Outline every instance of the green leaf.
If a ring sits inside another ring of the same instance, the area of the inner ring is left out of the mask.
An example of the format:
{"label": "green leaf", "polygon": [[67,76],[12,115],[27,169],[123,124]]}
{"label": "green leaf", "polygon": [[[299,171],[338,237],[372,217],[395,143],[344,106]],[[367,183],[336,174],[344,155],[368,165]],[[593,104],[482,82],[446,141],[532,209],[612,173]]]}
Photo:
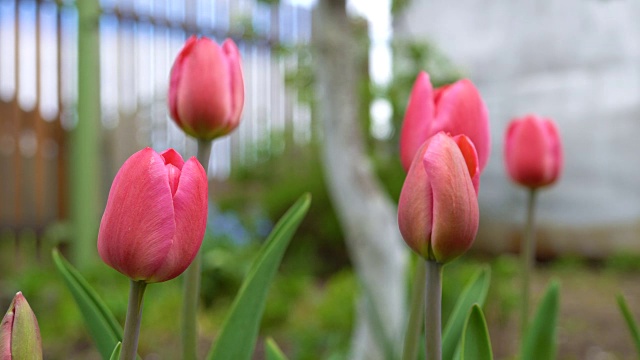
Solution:
{"label": "green leaf", "polygon": [[618,294],[617,298],[617,302],[620,310],[624,318],[629,330],[631,337],[635,344],[638,355],[640,358],[640,332],[638,329],[637,323],[627,304],[626,300],[622,294]]}
{"label": "green leaf", "polygon": [[464,324],[470,308],[474,304],[484,305],[490,284],[490,269],[487,267],[482,267],[472,278],[467,284],[458,299],[444,328],[442,342],[442,359],[453,359],[462,337]]}
{"label": "green leaf", "polygon": [[119,360],[121,351],[121,342],[118,342],[113,350],[112,354],[111,355],[110,360]]}
{"label": "green leaf", "polygon": [[278,268],[285,251],[293,235],[309,208],[311,198],[309,194],[305,194],[292,206],[278,222],[260,251],[241,287],[227,316],[224,321],[221,332],[208,355],[208,359],[223,360],[247,360],[251,359],[267,297],[269,286]]}
{"label": "green leaf", "polygon": [[471,309],[465,323],[463,336],[461,342],[461,360],[492,360],[493,356],[489,334],[485,318],[480,306],[478,304],[474,304]]}
{"label": "green leaf", "polygon": [[122,340],[123,331],[116,319],[95,291],[75,268],[65,259],[61,255],[57,249],[53,249],[52,256],[57,269],[58,269],[77,304],[82,314],[89,331],[95,342],[97,348],[103,359],[109,359],[117,343]]}
{"label": "green leaf", "polygon": [[548,287],[539,305],[535,316],[523,340],[521,359],[526,360],[547,359],[551,360],[556,358],[557,352],[557,326],[559,307],[559,284],[554,280]]}
{"label": "green leaf", "polygon": [[288,359],[285,354],[281,351],[276,342],[271,338],[267,338],[266,342],[266,360],[288,360]]}

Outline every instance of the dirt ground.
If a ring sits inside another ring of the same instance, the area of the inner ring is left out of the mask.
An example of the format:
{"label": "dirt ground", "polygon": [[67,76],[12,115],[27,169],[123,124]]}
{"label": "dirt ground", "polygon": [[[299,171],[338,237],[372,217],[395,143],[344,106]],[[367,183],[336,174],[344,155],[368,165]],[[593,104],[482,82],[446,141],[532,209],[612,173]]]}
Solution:
{"label": "dirt ground", "polygon": [[[613,271],[600,266],[584,267],[569,266],[565,268],[550,266],[538,266],[533,281],[533,307],[537,306],[538,302],[550,280],[555,279],[560,280],[561,290],[561,306],[558,333],[558,360],[594,360],[639,359],[630,335],[616,302],[616,295],[621,292],[625,297],[636,318],[640,320],[640,273]],[[519,328],[517,310],[512,309],[510,316],[502,316],[504,312],[500,304],[487,304],[487,314],[494,352],[496,359],[516,359],[518,346]]]}

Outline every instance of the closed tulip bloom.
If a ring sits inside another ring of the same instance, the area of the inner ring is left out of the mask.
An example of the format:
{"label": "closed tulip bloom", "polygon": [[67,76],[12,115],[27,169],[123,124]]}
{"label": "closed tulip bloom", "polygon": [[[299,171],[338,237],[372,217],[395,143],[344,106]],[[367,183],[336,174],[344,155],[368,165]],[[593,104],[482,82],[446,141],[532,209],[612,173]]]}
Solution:
{"label": "closed tulip bloom", "polygon": [[428,138],[441,131],[454,135],[465,134],[473,143],[477,151],[480,171],[486,166],[490,153],[491,143],[487,109],[478,91],[471,81],[466,79],[460,80],[454,83],[434,90],[430,81],[429,75],[425,72],[421,72],[414,83],[406,111],[400,135],[400,151],[401,163],[407,172],[419,148]]}
{"label": "closed tulip bloom", "polygon": [[479,222],[479,211],[477,197],[479,172],[478,157],[473,143],[464,134],[453,137],[441,132],[428,139],[418,151],[410,167],[401,192],[398,207],[398,220],[400,231],[407,245],[425,259],[445,263],[454,259],[468,250],[476,236]]}
{"label": "closed tulip bloom", "polygon": [[18,292],[11,303],[0,325],[0,359],[4,360],[19,359],[23,359],[38,360],[43,358],[42,353],[41,338],[38,323],[34,313],[22,293]]}
{"label": "closed tulip bloom", "polygon": [[185,163],[179,153],[171,149],[159,154],[150,148],[145,148],[131,156],[119,170],[112,184],[104,214],[101,221],[98,239],[98,252],[105,263],[133,280],[151,283],[169,280],[181,274],[193,260],[201,245],[206,226],[208,200],[207,179],[204,169],[194,156]]}
{"label": "closed tulip bloom", "polygon": [[563,163],[563,154],[560,136],[557,128],[552,120],[534,115],[529,115],[524,117],[513,120],[509,125],[505,135],[504,159],[508,173],[512,180],[526,187],[537,188],[552,184],[559,178]]}
{"label": "closed tulip bloom", "polygon": [[205,37],[199,38],[191,36],[178,55],[171,70],[168,100],[171,117],[182,130],[193,137],[204,140],[209,140],[228,134],[238,126],[244,103],[244,87],[240,55],[237,47],[231,39],[225,40],[222,46]]}

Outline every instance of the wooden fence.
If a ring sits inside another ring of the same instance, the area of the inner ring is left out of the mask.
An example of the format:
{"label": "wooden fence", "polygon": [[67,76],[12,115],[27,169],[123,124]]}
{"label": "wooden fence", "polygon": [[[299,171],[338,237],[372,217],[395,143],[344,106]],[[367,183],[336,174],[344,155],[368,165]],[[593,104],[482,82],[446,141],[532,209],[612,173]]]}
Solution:
{"label": "wooden fence", "polygon": [[[128,156],[144,146],[151,146],[159,150],[172,147],[187,155],[195,153],[195,143],[185,137],[168,117],[166,99],[169,71],[175,57],[187,37],[192,34],[206,35],[220,41],[229,35],[235,39],[242,53],[246,95],[242,123],[233,135],[215,143],[210,166],[210,176],[227,177],[233,163],[257,161],[266,152],[281,150],[284,144],[273,143],[271,133],[290,131],[298,141],[308,141],[311,132],[310,109],[297,100],[296,90],[284,86],[286,73],[297,66],[297,56],[276,56],[276,46],[294,46],[307,43],[310,35],[310,11],[283,2],[275,6],[250,0],[125,1],[101,1],[102,11],[100,23],[100,56],[102,143],[101,190],[105,196],[116,170]],[[67,131],[73,129],[76,120],[77,78],[77,11],[70,1],[0,0],[0,231],[18,231],[25,228],[40,231],[53,221],[66,220],[68,213]]]}

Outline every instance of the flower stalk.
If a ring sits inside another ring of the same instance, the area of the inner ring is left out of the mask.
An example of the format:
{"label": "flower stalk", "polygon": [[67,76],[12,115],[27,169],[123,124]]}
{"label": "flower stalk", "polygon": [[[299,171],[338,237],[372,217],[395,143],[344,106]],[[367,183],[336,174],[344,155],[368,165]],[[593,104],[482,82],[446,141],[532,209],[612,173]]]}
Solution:
{"label": "flower stalk", "polygon": [[533,271],[533,265],[535,258],[535,254],[536,244],[534,223],[535,219],[535,211],[536,189],[530,187],[528,194],[527,217],[523,239],[521,255],[522,273],[521,293],[522,297],[521,302],[522,306],[521,311],[521,338],[524,338],[528,327],[528,323],[530,302],[530,289],[531,275]]}
{"label": "flower stalk", "polygon": [[426,347],[426,360],[442,360],[442,338],[441,334],[442,330],[441,310],[442,288],[442,270],[443,264],[436,261],[426,260],[426,274],[425,319]]}
{"label": "flower stalk", "polygon": [[136,360],[140,326],[142,316],[143,298],[147,283],[143,281],[130,280],[130,288],[129,299],[124,331],[121,354],[120,360]]}
{"label": "flower stalk", "polygon": [[[183,302],[182,311],[182,352],[184,360],[193,360],[197,359],[197,311],[199,303],[200,284],[201,274],[201,252],[199,251],[191,264],[184,274]],[[212,141],[198,139],[197,146],[197,159],[202,165],[206,174],[208,174],[209,161],[212,145]]]}
{"label": "flower stalk", "polygon": [[414,360],[417,358],[419,341],[422,331],[422,321],[424,309],[426,289],[426,263],[421,258],[416,265],[412,288],[413,291],[410,302],[410,310],[404,343],[403,360]]}

